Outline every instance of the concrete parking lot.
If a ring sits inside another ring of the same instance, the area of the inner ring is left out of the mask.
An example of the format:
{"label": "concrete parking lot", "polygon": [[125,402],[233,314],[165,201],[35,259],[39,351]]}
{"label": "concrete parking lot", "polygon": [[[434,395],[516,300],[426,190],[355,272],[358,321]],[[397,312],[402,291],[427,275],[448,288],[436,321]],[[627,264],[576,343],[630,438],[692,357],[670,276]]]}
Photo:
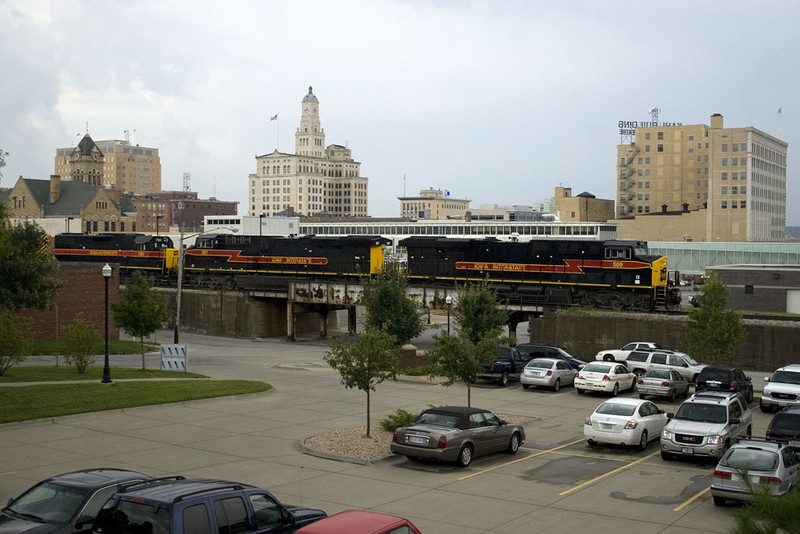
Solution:
{"label": "concrete parking lot", "polygon": [[[472,389],[472,404],[500,413],[526,416],[527,442],[515,457],[501,454],[478,458],[466,470],[443,464],[413,463],[397,456],[366,466],[303,454],[298,445],[307,437],[335,429],[356,427],[365,424],[365,393],[341,387],[338,374],[324,365],[325,342],[290,343],[268,340],[240,340],[182,334],[181,341],[189,344],[189,369],[215,378],[264,380],[275,387],[265,394],[111,411],[0,426],[0,499],[3,503],[34,483],[53,474],[89,467],[119,467],[140,470],[154,476],[174,474],[235,480],[266,487],[285,502],[317,507],[332,513],[349,508],[370,509],[408,517],[425,533],[635,532],[678,533],[729,532],[734,524],[732,509],[715,507],[707,490],[713,468],[711,464],[661,460],[657,441],[642,452],[610,447],[591,449],[582,440],[583,419],[606,397],[598,394],[577,395],[571,387],[556,393],[544,390],[524,390],[516,384],[506,388],[480,383]],[[431,405],[465,405],[467,388],[459,383],[449,387],[416,381],[382,383],[371,396],[373,425],[398,408],[417,412]],[[770,417],[753,406],[754,435],[763,435]],[[140,356],[112,356],[112,366],[140,366]],[[148,355],[148,367],[158,367],[158,356]],[[656,401],[662,408],[673,412],[678,405]],[[158,340],[171,343],[171,334],[163,332]]]}

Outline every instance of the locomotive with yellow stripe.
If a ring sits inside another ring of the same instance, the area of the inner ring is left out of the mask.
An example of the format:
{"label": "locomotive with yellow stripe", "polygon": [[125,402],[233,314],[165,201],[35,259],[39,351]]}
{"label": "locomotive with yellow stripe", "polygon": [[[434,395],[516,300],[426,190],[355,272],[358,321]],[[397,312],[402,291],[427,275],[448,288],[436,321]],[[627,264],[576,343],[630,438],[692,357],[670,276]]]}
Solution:
{"label": "locomotive with yellow stripe", "polygon": [[466,239],[424,236],[413,236],[400,241],[407,254],[407,270],[410,284],[433,284],[443,286],[485,280],[506,301],[527,304],[581,305],[617,309],[649,310],[679,308],[681,292],[668,275],[666,257],[648,254],[646,242],[614,240],[607,241],[537,240],[518,242],[493,239]]}

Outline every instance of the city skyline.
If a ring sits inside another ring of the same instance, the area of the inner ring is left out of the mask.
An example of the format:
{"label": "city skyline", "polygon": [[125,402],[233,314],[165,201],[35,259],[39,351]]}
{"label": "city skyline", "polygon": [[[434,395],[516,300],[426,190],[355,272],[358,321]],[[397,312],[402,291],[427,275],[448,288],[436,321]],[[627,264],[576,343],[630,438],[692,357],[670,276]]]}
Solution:
{"label": "city skyline", "polygon": [[202,196],[240,202],[240,213],[246,213],[249,174],[256,172],[255,157],[276,151],[294,153],[294,134],[300,122],[300,102],[311,85],[320,102],[320,118],[328,144],[347,145],[369,181],[369,215],[397,217],[400,211],[399,197],[432,187],[479,204],[532,204],[550,196],[556,184],[612,200],[616,191],[616,147],[620,142],[619,121],[649,122],[651,107],[660,108],[659,122],[706,125],[711,114],[722,113],[728,127],[753,127],[788,142],[787,225],[800,225],[798,181],[792,162],[793,144],[800,134],[793,94],[800,74],[788,51],[800,47],[794,25],[800,18],[800,5],[788,2],[674,2],[667,7],[628,2],[558,4],[518,1],[454,3],[441,1],[234,2],[224,8],[203,1],[192,4],[191,13],[179,2],[147,2],[108,5],[10,1],[0,5],[3,26],[1,66],[11,82],[0,87],[0,104],[5,127],[0,134],[0,149],[9,152],[0,187],[11,187],[19,176],[45,180],[51,173],[55,148],[75,145],[87,131],[95,139],[123,139],[160,149],[163,190],[181,190],[184,171],[192,174],[192,189]]}

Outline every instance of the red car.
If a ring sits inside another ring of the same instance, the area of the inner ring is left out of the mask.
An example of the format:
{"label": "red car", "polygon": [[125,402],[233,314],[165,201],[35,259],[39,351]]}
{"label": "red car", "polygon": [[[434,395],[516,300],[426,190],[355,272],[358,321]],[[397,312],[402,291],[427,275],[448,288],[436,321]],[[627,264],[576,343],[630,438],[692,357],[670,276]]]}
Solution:
{"label": "red car", "polygon": [[343,533],[352,534],[422,534],[409,520],[394,516],[375,512],[355,510],[348,510],[324,518],[297,530],[295,534],[339,534]]}

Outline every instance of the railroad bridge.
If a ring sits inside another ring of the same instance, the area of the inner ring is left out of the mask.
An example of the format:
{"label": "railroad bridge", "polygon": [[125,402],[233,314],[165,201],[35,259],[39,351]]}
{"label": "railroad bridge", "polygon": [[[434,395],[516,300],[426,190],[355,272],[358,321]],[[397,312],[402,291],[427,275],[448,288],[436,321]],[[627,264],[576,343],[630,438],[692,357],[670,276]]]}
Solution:
{"label": "railroad bridge", "polygon": [[[363,284],[318,280],[310,281],[290,280],[281,287],[234,291],[185,289],[181,291],[181,314],[179,325],[182,330],[227,336],[259,338],[284,337],[294,342],[299,336],[327,338],[331,320],[335,320],[338,329],[343,329],[338,315],[346,313],[347,331],[355,331],[358,319],[356,310],[363,305]],[[447,288],[409,285],[408,294],[421,308],[429,310],[447,310],[447,296],[454,302],[459,295],[455,287]],[[508,331],[515,332],[519,322],[527,322],[530,315],[542,315],[543,305],[531,296],[524,299],[516,298],[499,302],[499,306],[509,311]],[[177,308],[177,292],[173,289],[162,289],[170,298],[170,315],[174,318]]]}

